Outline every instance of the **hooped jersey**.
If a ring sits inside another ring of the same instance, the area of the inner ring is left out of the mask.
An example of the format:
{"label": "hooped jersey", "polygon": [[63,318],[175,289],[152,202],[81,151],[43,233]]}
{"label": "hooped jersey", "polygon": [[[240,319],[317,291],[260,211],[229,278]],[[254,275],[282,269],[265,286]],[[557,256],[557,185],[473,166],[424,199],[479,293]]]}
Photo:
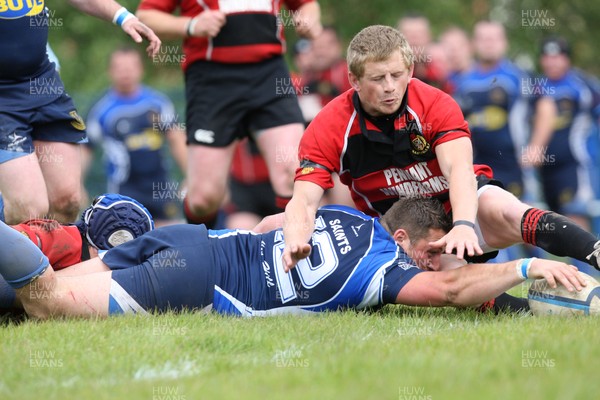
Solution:
{"label": "hooped jersey", "polygon": [[[454,100],[442,91],[413,78],[409,83],[399,114],[394,121],[394,132],[390,135],[385,134],[364,114],[356,92],[352,89],[339,96],[323,108],[306,130],[299,145],[300,166],[297,170],[295,179],[310,181],[325,189],[332,188],[331,172],[338,172],[341,182],[350,187],[352,197],[358,209],[372,216],[382,216],[400,196],[419,195],[436,197],[444,203],[446,210],[450,211],[449,194],[449,183],[443,175],[435,153],[436,146],[463,137],[470,137],[469,129],[460,109]],[[475,165],[475,174],[492,177],[491,169],[484,165]]]}
{"label": "hooped jersey", "polygon": [[[199,60],[204,60],[225,63],[256,63],[283,54],[285,50],[285,42],[283,32],[287,21],[291,21],[292,13],[301,6],[315,0],[142,0],[139,6],[139,10],[155,10],[172,13],[179,7],[181,16],[194,17],[206,10],[220,10],[227,15],[226,23],[222,27],[217,36],[213,38],[195,37],[189,37],[184,40],[183,49],[186,57],[182,65],[184,70],[192,63]],[[282,2],[290,11],[289,15],[282,15],[281,10]]]}
{"label": "hooped jersey", "polygon": [[319,209],[316,215],[315,228],[311,241],[312,251],[308,258],[299,262],[289,273],[284,272],[281,258],[285,244],[281,229],[264,234],[235,230],[208,231],[215,260],[219,264],[220,276],[215,287],[213,309],[219,313],[254,316],[288,313],[302,313],[344,309],[363,309],[394,302],[403,286],[417,274],[421,272],[377,220],[348,207],[340,206],[326,206]]}

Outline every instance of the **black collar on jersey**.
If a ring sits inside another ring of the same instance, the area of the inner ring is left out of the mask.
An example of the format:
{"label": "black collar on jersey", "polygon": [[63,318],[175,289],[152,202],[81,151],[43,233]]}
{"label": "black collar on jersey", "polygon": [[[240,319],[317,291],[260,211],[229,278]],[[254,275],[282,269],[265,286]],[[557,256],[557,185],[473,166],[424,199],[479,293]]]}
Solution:
{"label": "black collar on jersey", "polygon": [[[363,138],[370,142],[374,146],[368,146],[372,151],[376,151],[385,157],[390,157],[390,161],[392,165],[400,167],[405,167],[415,162],[419,162],[429,160],[435,158],[435,155],[421,130],[419,125],[412,115],[407,112],[407,107],[408,93],[405,94],[397,112],[391,115],[377,118],[368,115],[361,106],[357,91],[353,95],[353,104],[358,114],[359,124]],[[379,127],[378,122],[383,124],[388,131],[380,131],[367,129],[366,122],[367,119],[375,125]],[[397,129],[395,124],[396,120],[404,117],[405,124],[402,128]]]}
{"label": "black collar on jersey", "polygon": [[[355,91],[353,95],[353,104],[358,113],[360,127],[363,135],[371,141],[388,144],[395,144],[399,131],[395,129],[395,120],[405,113],[406,109],[408,93],[405,94],[398,110],[394,113],[389,115],[378,117],[374,117],[366,113],[362,106],[357,92]],[[380,129],[380,131],[367,129],[366,124],[367,119]]]}

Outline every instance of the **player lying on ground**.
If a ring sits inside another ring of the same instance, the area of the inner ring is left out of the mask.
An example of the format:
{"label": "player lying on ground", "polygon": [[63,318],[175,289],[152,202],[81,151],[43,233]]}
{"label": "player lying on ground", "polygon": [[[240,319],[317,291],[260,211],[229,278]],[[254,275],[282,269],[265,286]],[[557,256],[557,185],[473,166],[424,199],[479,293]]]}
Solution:
{"label": "player lying on ground", "polygon": [[[54,270],[67,274],[72,274],[65,268],[97,256],[99,250],[106,250],[133,239],[153,229],[154,225],[153,218],[144,206],[130,197],[117,194],[104,194],[94,199],[92,205],[83,212],[79,221],[74,224],[60,224],[56,220],[42,219],[31,220],[11,227],[29,238],[42,252],[48,259]],[[15,301],[15,291],[0,276],[0,308],[20,308],[20,303]]]}
{"label": "player lying on ground", "polygon": [[537,259],[489,265],[473,264],[445,271],[425,271],[416,267],[417,262],[437,268],[443,248],[432,248],[429,243],[441,238],[449,228],[448,220],[439,202],[414,198],[399,200],[380,220],[342,206],[324,207],[317,212],[310,256],[300,261],[290,273],[285,272],[281,257],[285,245],[281,229],[264,234],[232,230],[207,230],[204,225],[177,225],[160,228],[106,252],[103,257],[87,261],[85,267],[99,272],[75,276],[57,276],[40,250],[21,234],[0,222],[0,273],[16,291],[28,315],[39,318],[64,317],[94,317],[114,314],[156,311],[213,309],[220,313],[248,316],[358,309],[379,306],[389,303],[425,306],[467,306],[479,304],[522,282],[526,277],[545,278],[553,286],[559,283],[571,290],[580,290],[585,285],[576,268],[559,262]]}

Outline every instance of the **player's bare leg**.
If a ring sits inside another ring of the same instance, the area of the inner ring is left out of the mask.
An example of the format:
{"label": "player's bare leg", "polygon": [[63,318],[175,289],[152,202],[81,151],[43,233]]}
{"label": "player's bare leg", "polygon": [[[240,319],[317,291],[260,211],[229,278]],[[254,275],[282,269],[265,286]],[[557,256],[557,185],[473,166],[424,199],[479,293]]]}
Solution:
{"label": "player's bare leg", "polygon": [[[270,180],[274,191],[279,199],[287,199],[291,198],[293,191],[293,185],[295,173],[299,165],[298,155],[298,146],[304,130],[304,126],[299,123],[293,123],[263,130],[256,133],[256,141],[269,170]],[[277,204],[284,209],[285,204]]]}
{"label": "player's bare leg", "polygon": [[570,257],[588,263],[597,269],[600,256],[600,241],[592,234],[583,229],[573,221],[562,215],[549,211],[535,208],[523,203],[510,193],[500,188],[491,187],[479,195],[477,218],[484,238],[487,244],[495,248],[505,248],[516,243],[527,243],[538,247],[554,255]]}
{"label": "player's bare leg", "polygon": [[111,279],[111,272],[105,272],[69,277],[61,277],[49,266],[46,271],[38,278],[22,288],[15,290],[17,298],[21,301],[24,311],[31,317],[42,319],[61,317],[82,317],[87,318],[104,317],[108,316],[108,308]]}
{"label": "player's bare leg", "polygon": [[46,215],[49,209],[49,204],[45,181],[35,153],[27,155],[10,160],[0,164],[0,191],[2,194],[5,208],[4,209],[5,220],[7,224],[17,224],[33,218],[40,218]]}
{"label": "player's bare leg", "polygon": [[60,277],[76,276],[92,274],[100,272],[107,272],[111,270],[104,264],[100,258],[96,257],[90,259],[69,267],[56,271],[55,270],[55,274]]}
{"label": "player's bare leg", "polygon": [[82,167],[81,145],[69,143],[49,142],[34,141],[38,161],[46,183],[49,205],[49,215],[60,222],[65,223],[74,222],[77,218],[80,208],[82,192],[81,193]]}
{"label": "player's bare leg", "polygon": [[188,145],[187,193],[185,199],[184,210],[189,223],[208,223],[216,218],[216,214],[224,199],[227,189],[227,181],[234,151],[237,141],[225,147],[220,148],[198,145]]}
{"label": "player's bare leg", "polygon": [[487,244],[498,249],[505,248],[515,244],[524,242],[521,235],[521,219],[526,210],[531,207],[520,201],[511,193],[498,187],[489,185],[485,191],[479,195],[477,219],[481,228],[483,236]]}

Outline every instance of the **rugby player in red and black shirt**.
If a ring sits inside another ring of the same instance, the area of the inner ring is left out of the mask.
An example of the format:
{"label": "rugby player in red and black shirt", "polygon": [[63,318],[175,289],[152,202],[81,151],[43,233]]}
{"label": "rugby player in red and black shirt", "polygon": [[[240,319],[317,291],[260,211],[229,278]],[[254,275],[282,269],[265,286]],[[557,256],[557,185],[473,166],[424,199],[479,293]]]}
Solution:
{"label": "rugby player in red and black shirt", "polygon": [[[256,0],[252,1],[224,0],[142,0],[136,15],[161,35],[184,38],[183,47],[185,59],[182,65],[185,75],[186,85],[188,150],[187,193],[184,203],[184,213],[189,223],[204,223],[212,227],[216,221],[217,211],[225,196],[227,179],[237,139],[252,134],[268,166],[270,178],[279,208],[283,210],[292,193],[294,172],[298,165],[296,149],[303,132],[303,119],[285,60],[281,57],[285,50],[283,33],[286,23],[294,24],[297,33],[308,38],[315,38],[322,30],[319,5],[315,0]],[[287,7],[287,18],[281,11],[282,4]],[[171,15],[178,7],[180,16]]]}
{"label": "rugby player in red and black shirt", "polygon": [[600,244],[595,237],[561,215],[526,205],[494,182],[491,169],[483,165],[474,165],[469,129],[458,106],[450,96],[413,78],[413,57],[409,44],[397,30],[387,26],[372,26],[364,29],[354,37],[348,49],[349,78],[353,88],[333,100],[318,114],[304,134],[299,149],[300,167],[297,171],[293,197],[286,209],[284,223],[286,246],[283,257],[287,270],[310,253],[309,239],[314,229],[314,216],[323,192],[331,186],[331,172],[339,173],[342,182],[350,188],[356,207],[369,215],[381,216],[400,196],[433,196],[443,201],[448,211],[452,210],[454,227],[447,235],[432,244],[450,254],[456,249],[457,257],[480,255],[521,242],[530,243],[558,256],[570,256],[598,267]]}

